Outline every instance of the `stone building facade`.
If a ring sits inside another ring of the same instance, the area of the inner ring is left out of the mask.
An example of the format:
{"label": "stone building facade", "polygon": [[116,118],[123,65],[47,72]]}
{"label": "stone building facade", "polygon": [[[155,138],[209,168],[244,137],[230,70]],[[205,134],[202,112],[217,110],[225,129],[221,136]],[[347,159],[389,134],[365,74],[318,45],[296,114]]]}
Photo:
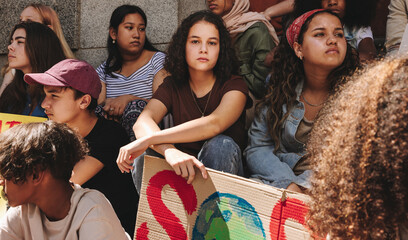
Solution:
{"label": "stone building facade", "polygon": [[[7,61],[7,57],[10,32],[15,24],[19,22],[19,16],[22,10],[29,4],[33,2],[38,3],[42,3],[51,6],[59,15],[63,31],[68,43],[73,50],[78,59],[85,60],[95,67],[101,64],[107,57],[106,44],[108,33],[109,20],[112,12],[117,7],[124,4],[132,4],[141,7],[145,12],[147,16],[147,35],[150,41],[160,50],[165,51],[172,36],[180,22],[191,13],[206,8],[205,0],[16,0],[0,0],[0,66],[4,66]],[[3,79],[0,75],[0,83]]]}

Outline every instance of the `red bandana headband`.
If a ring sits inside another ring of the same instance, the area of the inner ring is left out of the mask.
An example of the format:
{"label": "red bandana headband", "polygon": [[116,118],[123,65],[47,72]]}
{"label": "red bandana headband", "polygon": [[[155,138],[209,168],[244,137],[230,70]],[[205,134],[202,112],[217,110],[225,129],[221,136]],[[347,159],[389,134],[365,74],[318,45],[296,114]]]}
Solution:
{"label": "red bandana headband", "polygon": [[317,12],[324,11],[326,10],[324,9],[316,9],[305,13],[299,17],[295,19],[286,32],[286,37],[288,42],[292,49],[293,49],[293,44],[298,41],[298,36],[299,38],[300,31],[303,25],[307,20],[310,16]]}

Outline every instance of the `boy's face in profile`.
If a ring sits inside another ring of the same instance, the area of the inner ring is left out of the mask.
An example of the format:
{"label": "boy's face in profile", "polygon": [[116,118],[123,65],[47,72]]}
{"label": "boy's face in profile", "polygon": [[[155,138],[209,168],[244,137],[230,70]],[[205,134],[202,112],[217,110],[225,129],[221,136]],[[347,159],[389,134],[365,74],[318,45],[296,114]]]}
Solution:
{"label": "boy's face in profile", "polygon": [[46,113],[49,119],[61,123],[66,123],[68,124],[74,121],[82,109],[80,108],[82,97],[75,100],[75,93],[73,89],[68,88],[49,86],[44,86],[45,97],[41,105],[45,109],[45,113]]}
{"label": "boy's face in profile", "polygon": [[31,196],[34,194],[34,188],[32,184],[32,181],[30,181],[30,176],[28,176],[26,181],[23,183],[15,183],[11,180],[6,180],[0,177],[0,185],[3,186],[3,194],[2,194],[8,201],[9,206],[14,207],[28,203],[30,203]]}

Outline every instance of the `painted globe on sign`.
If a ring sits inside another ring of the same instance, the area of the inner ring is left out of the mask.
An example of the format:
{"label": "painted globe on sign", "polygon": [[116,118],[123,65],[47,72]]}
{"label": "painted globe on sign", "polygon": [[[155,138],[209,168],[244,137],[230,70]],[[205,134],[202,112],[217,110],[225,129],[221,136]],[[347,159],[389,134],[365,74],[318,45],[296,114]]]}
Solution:
{"label": "painted globe on sign", "polygon": [[244,199],[232,194],[215,192],[204,201],[199,209],[192,235],[192,240],[197,240],[206,239],[204,240],[215,239],[223,240],[230,239],[266,239],[261,220],[258,215],[253,206]]}

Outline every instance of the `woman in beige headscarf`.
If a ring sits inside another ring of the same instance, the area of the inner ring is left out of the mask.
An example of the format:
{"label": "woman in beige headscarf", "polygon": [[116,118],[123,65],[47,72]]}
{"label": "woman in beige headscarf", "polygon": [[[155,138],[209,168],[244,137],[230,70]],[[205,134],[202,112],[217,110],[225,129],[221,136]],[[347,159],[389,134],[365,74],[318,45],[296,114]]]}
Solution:
{"label": "woman in beige headscarf", "polygon": [[[212,12],[222,17],[227,28],[233,40],[234,47],[240,63],[240,67],[239,72],[246,82],[249,88],[251,97],[255,103],[265,95],[265,81],[270,69],[264,65],[264,60],[267,54],[278,44],[279,40],[274,28],[266,18],[262,14],[255,12],[249,12],[250,0],[207,0],[207,5]],[[253,108],[247,111],[247,120],[246,125],[250,127],[253,117]]]}

